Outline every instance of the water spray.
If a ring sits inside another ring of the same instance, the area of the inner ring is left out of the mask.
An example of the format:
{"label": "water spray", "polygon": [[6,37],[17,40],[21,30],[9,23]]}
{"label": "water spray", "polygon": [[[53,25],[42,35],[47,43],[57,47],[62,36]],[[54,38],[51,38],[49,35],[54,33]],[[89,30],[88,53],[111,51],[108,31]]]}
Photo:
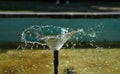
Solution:
{"label": "water spray", "polygon": [[58,59],[59,55],[59,51],[62,47],[67,41],[68,40],[72,37],[71,36],[78,32],[81,32],[82,30],[73,29],[69,28],[56,27],[52,26],[31,26],[31,27],[26,29],[22,34],[22,36],[21,41],[27,43],[27,42],[31,43],[46,44],[52,51],[53,49],[54,58],[54,62],[53,60],[54,64],[54,74],[58,74],[58,69],[59,61]]}

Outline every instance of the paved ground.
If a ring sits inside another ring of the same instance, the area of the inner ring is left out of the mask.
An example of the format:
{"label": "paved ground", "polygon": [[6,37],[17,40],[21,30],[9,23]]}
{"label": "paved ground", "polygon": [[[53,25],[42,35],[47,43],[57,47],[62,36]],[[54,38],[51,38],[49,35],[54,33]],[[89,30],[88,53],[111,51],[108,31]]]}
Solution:
{"label": "paved ground", "polygon": [[20,2],[16,1],[18,2],[0,2],[0,11],[37,11],[42,12],[40,11],[45,12],[94,12],[98,11],[99,12],[114,11],[119,12],[120,10],[120,2],[81,2],[77,3],[63,4],[56,4],[53,2]]}

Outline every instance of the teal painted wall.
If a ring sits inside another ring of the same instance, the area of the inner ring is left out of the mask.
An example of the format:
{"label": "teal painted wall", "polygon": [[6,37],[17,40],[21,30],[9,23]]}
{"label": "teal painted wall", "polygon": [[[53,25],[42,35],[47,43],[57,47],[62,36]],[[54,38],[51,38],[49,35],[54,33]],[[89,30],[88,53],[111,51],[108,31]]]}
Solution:
{"label": "teal painted wall", "polygon": [[[77,19],[79,18],[75,19],[66,19],[62,18],[58,19],[54,18],[0,18],[0,42],[16,42],[20,41],[22,31],[27,28],[33,25],[52,25],[64,27],[75,28],[79,28],[84,30],[86,34],[87,35],[81,36],[80,37],[81,41],[88,41],[92,40],[99,41],[120,41],[120,18],[103,18],[97,19],[83,18]],[[95,32],[96,36],[97,37],[91,37],[90,34],[94,34]]]}

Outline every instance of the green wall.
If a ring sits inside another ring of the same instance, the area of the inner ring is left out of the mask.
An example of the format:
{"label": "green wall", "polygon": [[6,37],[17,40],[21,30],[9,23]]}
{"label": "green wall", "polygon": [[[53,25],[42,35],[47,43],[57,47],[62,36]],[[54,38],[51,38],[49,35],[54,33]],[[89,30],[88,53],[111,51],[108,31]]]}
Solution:
{"label": "green wall", "polygon": [[[82,41],[89,41],[93,40],[98,41],[120,41],[120,18],[103,18],[97,19],[83,18],[77,19],[79,18],[75,19],[66,19],[60,18],[62,19],[52,18],[0,18],[0,42],[19,42],[20,40],[22,31],[27,28],[33,25],[51,25],[64,27],[75,28],[79,28],[84,30],[85,34],[80,36],[79,35],[79,40]],[[96,37],[92,37],[90,34],[94,35],[95,33]]]}

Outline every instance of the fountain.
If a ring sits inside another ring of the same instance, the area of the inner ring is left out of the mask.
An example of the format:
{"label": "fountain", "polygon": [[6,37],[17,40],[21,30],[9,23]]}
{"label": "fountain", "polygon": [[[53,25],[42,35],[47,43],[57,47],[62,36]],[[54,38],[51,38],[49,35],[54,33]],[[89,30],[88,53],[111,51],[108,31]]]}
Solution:
{"label": "fountain", "polygon": [[58,74],[58,63],[59,65],[58,57],[59,51],[64,44],[65,42],[66,44],[67,40],[71,38],[71,36],[78,32],[84,31],[81,29],[77,29],[65,28],[53,26],[48,26],[50,25],[45,26],[41,26],[35,25],[36,26],[32,26],[28,28],[23,31],[21,41],[25,43],[25,44],[30,43],[37,43],[43,45],[47,45],[50,49],[54,51],[54,74]]}
{"label": "fountain", "polygon": [[[4,54],[5,53],[0,54],[1,56],[1,60],[3,60],[2,64],[1,62],[1,66],[2,66],[0,70],[2,74],[30,74],[28,73],[35,74],[58,74],[58,70],[60,71],[59,72],[59,74],[91,74],[114,74],[112,73],[119,74],[120,72],[119,67],[119,60],[120,62],[119,53],[120,55],[119,49],[114,49],[106,50],[105,51],[103,47],[95,46],[97,48],[90,48],[86,46],[88,48],[82,48],[82,42],[81,43],[80,48],[74,48],[73,46],[77,45],[77,39],[78,41],[78,42],[83,41],[85,41],[85,37],[87,37],[87,39],[90,39],[90,45],[93,46],[94,46],[94,39],[97,39],[98,35],[100,35],[99,28],[93,28],[90,27],[87,29],[81,27],[83,29],[76,29],[66,28],[48,25],[46,26],[42,26],[34,25],[36,26],[32,26],[26,29],[22,32],[22,36],[21,40],[23,43],[23,50],[19,52],[17,51],[8,51]],[[32,45],[34,45],[29,47],[34,48],[36,48],[37,45],[35,44],[48,46],[51,50],[52,51],[46,50],[38,50],[32,51],[30,50],[24,50],[24,46],[27,48],[26,46]],[[68,42],[69,43],[71,43],[71,45],[69,44],[68,45],[70,48],[66,48],[60,51],[59,51],[63,45],[66,45],[66,47]],[[71,47],[72,46],[72,50],[70,50]],[[54,72],[53,69],[53,65],[54,67]],[[76,43],[72,42],[75,41]],[[59,64],[59,70],[58,67],[58,66]],[[75,38],[76,40],[76,41],[74,40]],[[54,56],[54,58],[53,60],[53,56]],[[60,62],[58,60],[59,58]],[[52,61],[54,60],[54,63]],[[53,52],[53,54],[55,55],[52,55]]]}

